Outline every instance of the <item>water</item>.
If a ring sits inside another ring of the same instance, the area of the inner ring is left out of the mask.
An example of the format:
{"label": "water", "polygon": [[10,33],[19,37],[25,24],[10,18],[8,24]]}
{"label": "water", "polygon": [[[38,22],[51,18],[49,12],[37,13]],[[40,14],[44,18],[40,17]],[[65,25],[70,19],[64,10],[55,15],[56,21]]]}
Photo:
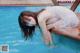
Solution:
{"label": "water", "polygon": [[[33,38],[29,40],[25,41],[20,30],[18,23],[18,17],[20,13],[21,12],[26,10],[35,11],[33,12],[38,11],[43,8],[45,7],[37,7],[39,6],[35,7],[36,6],[31,7],[27,6],[28,7],[24,6],[19,7],[21,6],[14,7],[16,6],[10,7],[12,6],[8,7],[10,6],[1,6],[0,9],[0,45],[7,44],[9,45],[9,53],[60,53],[58,52],[63,53],[80,53],[79,49],[80,51],[80,41],[74,40],[70,38],[58,35],[59,34],[51,34],[55,36],[53,36],[54,44],[57,46],[54,48],[49,48],[46,46],[45,45],[42,39],[42,36],[40,35],[42,35],[39,29],[40,28],[36,28]],[[76,11],[76,12],[80,12],[80,6],[79,6]]]}

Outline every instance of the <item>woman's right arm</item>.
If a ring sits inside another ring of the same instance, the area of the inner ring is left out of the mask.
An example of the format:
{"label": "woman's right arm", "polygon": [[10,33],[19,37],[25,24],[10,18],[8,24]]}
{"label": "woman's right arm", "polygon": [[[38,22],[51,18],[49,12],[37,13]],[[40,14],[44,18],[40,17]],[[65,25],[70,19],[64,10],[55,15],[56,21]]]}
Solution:
{"label": "woman's right arm", "polygon": [[[46,13],[44,16],[44,13],[38,17],[38,22],[43,35],[44,42],[47,43],[45,44],[49,46],[52,45],[52,38],[50,33],[46,26],[46,21],[44,20],[47,18],[46,15],[47,17]],[[44,18],[45,18],[45,19],[44,19]]]}

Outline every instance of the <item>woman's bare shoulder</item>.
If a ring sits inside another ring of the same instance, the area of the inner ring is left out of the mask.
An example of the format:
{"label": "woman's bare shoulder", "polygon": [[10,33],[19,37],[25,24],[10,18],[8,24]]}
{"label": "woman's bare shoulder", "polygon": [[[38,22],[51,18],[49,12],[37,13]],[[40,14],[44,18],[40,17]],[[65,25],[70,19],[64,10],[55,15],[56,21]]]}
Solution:
{"label": "woman's bare shoulder", "polygon": [[45,22],[46,18],[47,20],[50,15],[50,13],[46,10],[45,10],[38,15],[38,20],[41,20],[39,21],[44,20]]}

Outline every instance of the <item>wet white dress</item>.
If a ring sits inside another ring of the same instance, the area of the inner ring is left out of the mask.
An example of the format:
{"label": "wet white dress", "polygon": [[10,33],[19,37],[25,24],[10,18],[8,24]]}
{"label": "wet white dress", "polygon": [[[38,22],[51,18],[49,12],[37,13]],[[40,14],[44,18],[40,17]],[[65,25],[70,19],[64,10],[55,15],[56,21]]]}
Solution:
{"label": "wet white dress", "polygon": [[59,6],[48,6],[50,7],[46,7],[44,11],[48,11],[46,12],[50,14],[49,15],[45,13],[41,12],[39,15],[39,16],[41,19],[45,19],[43,20],[45,21],[47,26],[48,26],[48,29],[50,29],[54,27],[57,28],[57,27],[60,28],[66,28],[70,27],[73,28],[78,26],[79,22],[79,20],[75,13],[69,9],[65,7]]}

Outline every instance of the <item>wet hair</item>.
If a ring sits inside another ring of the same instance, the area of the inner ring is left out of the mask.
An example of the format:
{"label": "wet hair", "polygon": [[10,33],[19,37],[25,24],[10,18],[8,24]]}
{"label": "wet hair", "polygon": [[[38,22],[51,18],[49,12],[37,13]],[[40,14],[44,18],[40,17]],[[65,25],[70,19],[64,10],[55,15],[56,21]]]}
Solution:
{"label": "wet hair", "polygon": [[[35,30],[35,28],[37,24],[37,27],[38,25],[37,15],[44,10],[42,9],[41,11],[37,12],[25,11],[21,12],[18,19],[19,25],[21,29],[22,33],[23,31],[24,37],[26,39],[27,41],[27,39],[32,37]],[[23,19],[23,16],[30,16],[34,18],[36,22],[37,23],[35,26],[30,26],[26,25],[26,21],[25,23],[22,19]]]}

